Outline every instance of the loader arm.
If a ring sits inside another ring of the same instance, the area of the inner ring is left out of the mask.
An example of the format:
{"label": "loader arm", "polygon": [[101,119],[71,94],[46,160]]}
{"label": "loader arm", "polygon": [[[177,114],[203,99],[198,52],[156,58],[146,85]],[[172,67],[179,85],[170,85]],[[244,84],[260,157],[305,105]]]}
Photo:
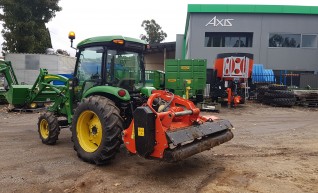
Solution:
{"label": "loader arm", "polygon": [[9,88],[13,85],[18,85],[18,81],[14,71],[13,69],[10,61],[0,61],[0,73],[4,74],[6,80],[8,84]]}
{"label": "loader arm", "polygon": [[[30,90],[29,98],[27,99],[27,103],[31,103],[37,100],[37,98],[42,97],[48,96],[51,100],[53,97],[54,103],[49,107],[49,111],[54,112],[60,115],[67,116],[69,124],[70,122],[71,124],[72,110],[71,112],[72,104],[70,101],[71,99],[71,93],[69,89],[69,79],[61,75],[49,74],[48,73],[46,69],[40,69],[40,73],[35,82],[33,86]],[[53,81],[60,81],[64,83],[64,85],[54,85],[50,83]]]}

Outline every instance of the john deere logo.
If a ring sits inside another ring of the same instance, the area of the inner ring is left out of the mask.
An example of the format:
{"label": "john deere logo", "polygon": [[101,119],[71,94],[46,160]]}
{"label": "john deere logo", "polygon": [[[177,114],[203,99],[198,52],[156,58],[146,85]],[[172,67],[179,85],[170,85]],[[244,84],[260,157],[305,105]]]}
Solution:
{"label": "john deere logo", "polygon": [[184,70],[190,70],[190,67],[188,66],[181,66],[181,69]]}
{"label": "john deere logo", "polygon": [[168,79],[168,82],[172,82],[170,83],[175,82],[176,82],[176,79]]}

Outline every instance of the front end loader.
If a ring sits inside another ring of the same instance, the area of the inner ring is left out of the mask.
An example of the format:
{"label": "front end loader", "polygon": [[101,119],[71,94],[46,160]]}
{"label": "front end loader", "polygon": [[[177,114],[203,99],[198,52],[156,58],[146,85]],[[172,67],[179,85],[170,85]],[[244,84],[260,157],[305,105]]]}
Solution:
{"label": "front end loader", "polygon": [[[66,86],[70,88],[62,91],[51,107],[39,117],[38,128],[41,140],[45,144],[51,145],[57,142],[60,129],[70,125],[75,150],[79,158],[87,162],[100,165],[105,164],[114,158],[122,143],[130,153],[139,155],[147,159],[156,159],[171,162],[179,161],[233,139],[232,126],[229,121],[216,119],[215,117],[204,117],[200,115],[200,110],[191,102],[164,90],[156,90],[152,87],[146,87],[145,80],[144,52],[147,48],[146,41],[120,36],[100,36],[86,39],[77,45],[77,60],[73,78],[68,80]],[[72,43],[76,36],[73,31],[69,36]]]}

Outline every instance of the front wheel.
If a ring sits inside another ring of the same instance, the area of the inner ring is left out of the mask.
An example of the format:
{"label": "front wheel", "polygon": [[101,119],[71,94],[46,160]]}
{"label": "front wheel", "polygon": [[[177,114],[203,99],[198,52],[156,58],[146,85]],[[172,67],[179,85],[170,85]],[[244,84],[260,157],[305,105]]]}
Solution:
{"label": "front wheel", "polygon": [[120,114],[119,109],[115,106],[114,102],[107,98],[100,96],[91,96],[91,97],[84,99],[79,105],[75,111],[73,118],[72,125],[72,139],[74,143],[74,148],[77,153],[78,157],[87,162],[100,165],[105,164],[115,157],[121,143],[121,139],[120,135],[123,128],[123,120]]}
{"label": "front wheel", "polygon": [[42,143],[49,145],[54,145],[58,139],[58,135],[60,134],[60,128],[59,126],[57,117],[51,112],[46,112],[40,116],[38,122],[38,132],[42,141]]}

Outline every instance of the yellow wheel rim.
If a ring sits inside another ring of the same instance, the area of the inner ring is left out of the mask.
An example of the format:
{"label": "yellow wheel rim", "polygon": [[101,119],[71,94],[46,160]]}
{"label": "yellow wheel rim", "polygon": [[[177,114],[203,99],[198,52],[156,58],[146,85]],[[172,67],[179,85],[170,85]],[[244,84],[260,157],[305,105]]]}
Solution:
{"label": "yellow wheel rim", "polygon": [[37,104],[35,103],[31,103],[30,105],[30,109],[31,108],[33,109],[37,107]]}
{"label": "yellow wheel rim", "polygon": [[42,119],[40,123],[40,133],[43,139],[47,139],[49,136],[49,125],[46,119]]}
{"label": "yellow wheel rim", "polygon": [[102,137],[102,125],[99,118],[93,111],[87,110],[83,112],[82,112],[79,117],[76,126],[77,137],[80,145],[86,152],[93,152],[97,150],[101,143]]}

